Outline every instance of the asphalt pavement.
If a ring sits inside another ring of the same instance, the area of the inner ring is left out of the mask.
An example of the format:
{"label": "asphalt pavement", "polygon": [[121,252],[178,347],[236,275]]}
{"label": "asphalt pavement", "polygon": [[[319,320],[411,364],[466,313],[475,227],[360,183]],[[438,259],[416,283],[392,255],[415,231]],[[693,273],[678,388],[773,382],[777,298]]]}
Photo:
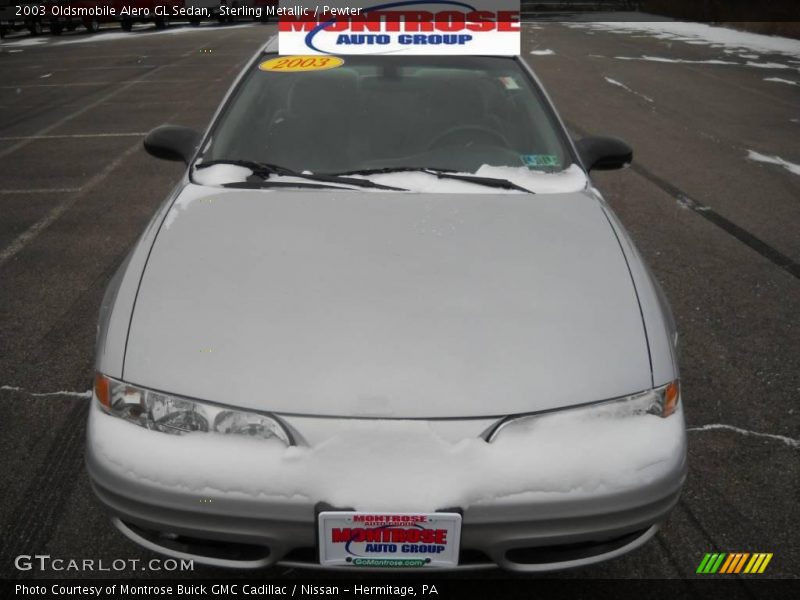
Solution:
{"label": "asphalt pavement", "polygon": [[[671,301],[680,332],[683,392],[689,432],[690,474],[682,499],[654,541],[619,560],[557,576],[583,578],[691,578],[706,552],[767,552],[775,554],[764,577],[800,577],[800,441],[800,169],[790,168],[800,163],[800,62],[779,54],[746,58],[720,47],[552,23],[525,29],[522,48],[574,134],[609,134],[624,138],[635,148],[635,165],[626,171],[598,174],[594,179],[629,231]],[[144,133],[163,122],[204,128],[233,78],[276,27],[271,25],[210,26],[156,32],[142,26],[130,34],[107,30],[92,37],[78,32],[57,38],[13,36],[0,44],[0,453],[4,470],[1,510],[0,576],[88,577],[86,572],[19,573],[12,564],[19,554],[49,554],[54,557],[147,560],[155,556],[125,540],[112,526],[91,492],[83,466],[83,436],[92,372],[96,317],[105,285],[181,173],[182,165],[152,159],[141,149]],[[277,579],[298,574],[280,566],[254,575]],[[218,577],[222,571],[197,565],[191,577]],[[751,150],[773,162],[752,160]]]}

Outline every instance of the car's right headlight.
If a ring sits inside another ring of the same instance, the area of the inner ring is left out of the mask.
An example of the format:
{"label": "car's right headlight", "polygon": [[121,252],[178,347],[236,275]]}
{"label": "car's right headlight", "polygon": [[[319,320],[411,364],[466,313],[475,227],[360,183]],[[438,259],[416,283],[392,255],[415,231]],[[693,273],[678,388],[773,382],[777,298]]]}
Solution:
{"label": "car's right headlight", "polygon": [[183,434],[193,432],[214,432],[222,434],[242,435],[264,439],[278,439],[288,446],[293,443],[289,433],[276,418],[263,414],[224,407],[163,393],[122,382],[97,373],[95,379],[95,394],[104,412],[145,428],[170,434]]}
{"label": "car's right headlight", "polygon": [[680,397],[680,383],[678,379],[667,385],[630,396],[586,405],[581,405],[543,413],[510,417],[500,422],[485,438],[489,442],[495,440],[502,431],[536,423],[549,419],[557,420],[580,419],[622,419],[639,416],[650,415],[666,418],[674,414],[677,408]]}

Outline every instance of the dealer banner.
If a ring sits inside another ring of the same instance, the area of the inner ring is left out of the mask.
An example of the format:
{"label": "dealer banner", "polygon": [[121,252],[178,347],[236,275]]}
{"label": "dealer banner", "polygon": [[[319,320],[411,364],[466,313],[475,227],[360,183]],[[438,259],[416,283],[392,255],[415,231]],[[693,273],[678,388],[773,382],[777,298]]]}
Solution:
{"label": "dealer banner", "polygon": [[511,56],[520,54],[520,0],[394,0],[354,0],[326,5],[292,3],[283,0],[273,10],[279,21],[279,53],[285,55],[308,55],[312,54],[353,55],[375,54],[388,55],[496,55]]}

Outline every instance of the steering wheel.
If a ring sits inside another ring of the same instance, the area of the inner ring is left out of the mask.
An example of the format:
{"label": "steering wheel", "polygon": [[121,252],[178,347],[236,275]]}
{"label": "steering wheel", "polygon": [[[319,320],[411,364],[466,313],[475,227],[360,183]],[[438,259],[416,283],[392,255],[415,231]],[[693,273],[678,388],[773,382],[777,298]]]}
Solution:
{"label": "steering wheel", "polygon": [[477,132],[485,136],[490,137],[497,141],[501,142],[502,146],[508,148],[510,145],[507,139],[500,133],[486,126],[471,124],[457,125],[452,127],[435,137],[429,144],[426,149],[430,150],[445,145],[451,145],[443,143],[449,138],[463,132]]}

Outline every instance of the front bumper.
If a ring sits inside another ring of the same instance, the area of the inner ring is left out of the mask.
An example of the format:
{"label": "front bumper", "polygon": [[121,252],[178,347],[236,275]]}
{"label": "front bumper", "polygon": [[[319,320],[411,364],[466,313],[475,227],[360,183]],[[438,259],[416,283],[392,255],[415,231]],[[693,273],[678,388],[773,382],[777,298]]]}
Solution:
{"label": "front bumper", "polygon": [[[117,527],[132,540],[156,552],[212,565],[242,568],[260,568],[279,563],[299,567],[318,568],[316,514],[323,499],[296,494],[278,496],[243,488],[216,488],[213,464],[206,473],[198,473],[190,486],[178,476],[172,483],[164,483],[163,465],[153,465],[153,473],[146,472],[153,459],[143,459],[136,448],[127,447],[119,453],[109,452],[109,438],[117,437],[105,429],[123,426],[137,431],[125,431],[147,444],[153,435],[174,440],[182,439],[143,430],[102,413],[94,402],[90,416],[86,462],[95,493],[110,512]],[[613,558],[635,549],[650,539],[676,503],[686,475],[686,446],[683,417],[680,411],[668,420],[674,429],[671,448],[664,448],[664,460],[647,466],[647,475],[640,482],[616,487],[604,483],[589,490],[535,490],[472,502],[463,509],[460,569],[490,568],[498,565],[509,570],[534,572],[579,567]],[[161,461],[179,467],[186,457],[170,453],[160,455]],[[229,458],[231,466],[242,457],[232,454],[214,461],[217,465]],[[453,508],[448,506],[431,506],[431,510]],[[346,465],[342,464],[342,476],[346,482]],[[120,460],[127,453],[129,460]],[[350,505],[336,504],[343,509]]]}

